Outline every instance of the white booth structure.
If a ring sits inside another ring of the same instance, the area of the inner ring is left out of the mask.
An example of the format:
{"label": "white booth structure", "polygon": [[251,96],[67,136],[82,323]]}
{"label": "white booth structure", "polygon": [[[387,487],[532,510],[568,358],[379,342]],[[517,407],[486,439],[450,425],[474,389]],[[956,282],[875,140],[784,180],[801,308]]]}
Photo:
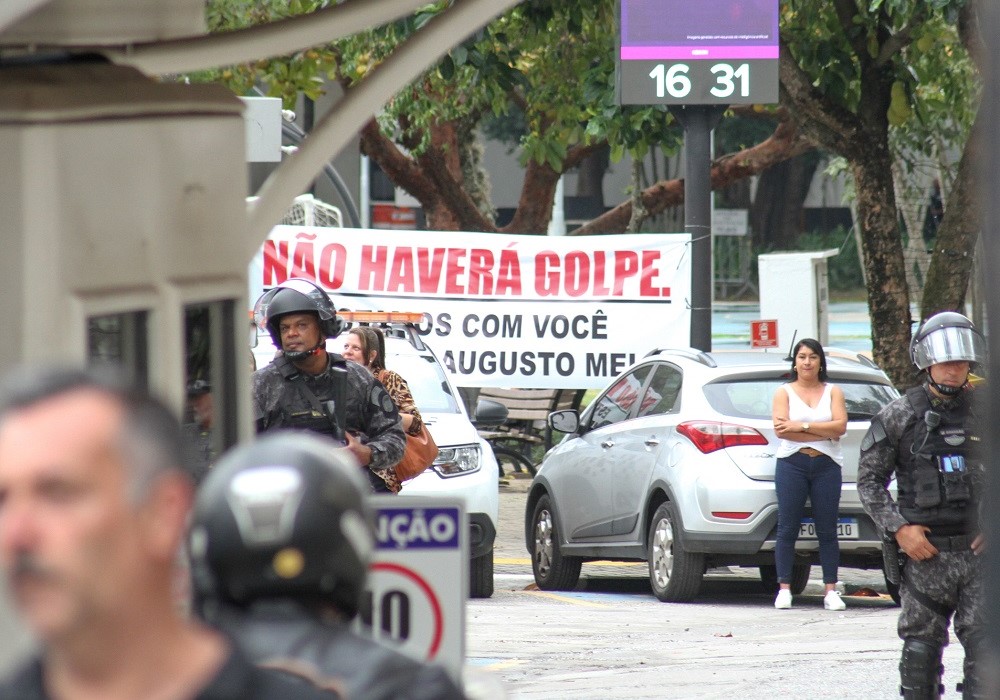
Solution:
{"label": "white booth structure", "polygon": [[829,344],[829,292],[827,259],[836,255],[837,249],[819,251],[775,253],[760,255],[758,261],[761,318],[777,320],[778,347],[790,351],[793,339],[814,338],[824,346]]}

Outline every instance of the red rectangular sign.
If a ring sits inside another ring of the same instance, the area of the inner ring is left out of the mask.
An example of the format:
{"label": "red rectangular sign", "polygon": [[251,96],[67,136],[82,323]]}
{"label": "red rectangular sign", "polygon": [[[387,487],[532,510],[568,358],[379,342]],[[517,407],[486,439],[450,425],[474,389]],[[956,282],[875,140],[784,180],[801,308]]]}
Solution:
{"label": "red rectangular sign", "polygon": [[777,320],[756,320],[751,322],[751,348],[774,348],[778,346]]}
{"label": "red rectangular sign", "polygon": [[372,204],[372,227],[379,229],[416,230],[417,224],[415,208],[398,206],[391,204]]}

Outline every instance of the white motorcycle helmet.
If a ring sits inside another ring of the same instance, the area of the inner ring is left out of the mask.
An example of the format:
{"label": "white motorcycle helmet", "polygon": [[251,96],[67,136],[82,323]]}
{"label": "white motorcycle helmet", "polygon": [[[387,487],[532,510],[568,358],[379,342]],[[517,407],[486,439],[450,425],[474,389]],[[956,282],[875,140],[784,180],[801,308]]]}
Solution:
{"label": "white motorcycle helmet", "polygon": [[[922,322],[913,336],[910,346],[910,358],[918,369],[925,370],[936,364],[954,361],[967,361],[974,367],[985,363],[986,355],[986,342],[984,337],[970,320],[962,314],[948,311],[936,314]],[[935,384],[936,388],[948,395],[957,394],[960,388],[952,387],[945,387]]]}

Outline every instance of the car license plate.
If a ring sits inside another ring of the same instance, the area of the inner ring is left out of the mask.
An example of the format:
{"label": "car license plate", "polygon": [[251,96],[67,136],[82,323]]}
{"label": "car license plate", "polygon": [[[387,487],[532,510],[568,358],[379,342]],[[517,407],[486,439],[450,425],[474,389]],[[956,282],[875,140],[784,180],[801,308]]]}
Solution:
{"label": "car license plate", "polygon": [[[839,518],[837,526],[838,539],[858,539],[858,522],[856,518]],[[816,532],[814,520],[810,518],[806,518],[801,521],[799,537],[803,539],[816,539]]]}

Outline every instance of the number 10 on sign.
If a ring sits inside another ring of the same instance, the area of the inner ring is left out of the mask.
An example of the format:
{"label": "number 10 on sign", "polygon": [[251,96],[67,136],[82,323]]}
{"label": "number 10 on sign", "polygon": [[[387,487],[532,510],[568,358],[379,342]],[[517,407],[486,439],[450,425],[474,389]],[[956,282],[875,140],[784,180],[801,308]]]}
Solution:
{"label": "number 10 on sign", "polygon": [[[713,97],[723,99],[737,95],[744,98],[749,96],[750,86],[750,72],[748,63],[742,63],[736,66],[726,63],[717,63],[708,68],[714,77],[713,84],[709,91]],[[655,66],[648,76],[654,80],[657,98],[670,97],[680,99],[687,97],[692,89],[691,66],[684,63],[674,63],[668,68],[662,63]]]}

